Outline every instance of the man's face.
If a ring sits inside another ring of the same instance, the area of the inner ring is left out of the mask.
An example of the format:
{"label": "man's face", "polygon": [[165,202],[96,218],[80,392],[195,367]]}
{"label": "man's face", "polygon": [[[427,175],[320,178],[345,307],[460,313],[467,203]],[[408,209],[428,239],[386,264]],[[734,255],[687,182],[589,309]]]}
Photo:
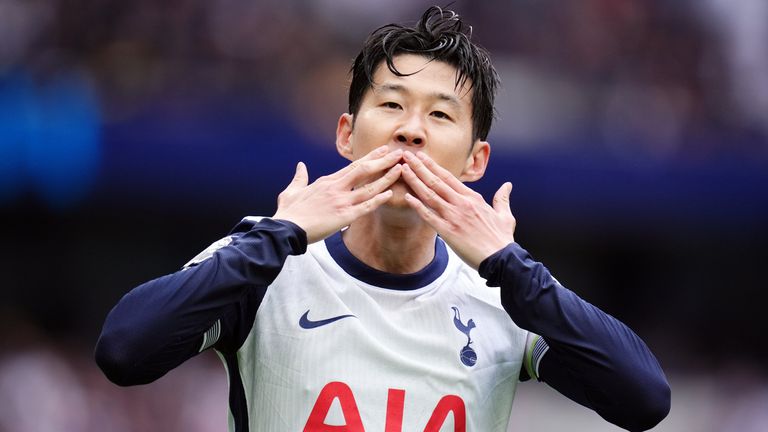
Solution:
{"label": "man's face", "polygon": [[[386,144],[393,150],[400,148],[413,152],[422,151],[463,181],[474,181],[481,177],[487,164],[488,144],[478,140],[473,142],[472,108],[470,82],[460,88],[456,87],[456,68],[442,61],[431,61],[420,55],[404,54],[394,58],[395,67],[403,74],[414,74],[406,76],[395,76],[383,62],[375,69],[373,86],[365,94],[358,112],[354,119],[348,114],[341,115],[337,132],[337,148],[341,155],[350,160],[357,160],[376,148]],[[401,178],[392,188],[395,194],[390,204],[398,205],[408,187]]]}

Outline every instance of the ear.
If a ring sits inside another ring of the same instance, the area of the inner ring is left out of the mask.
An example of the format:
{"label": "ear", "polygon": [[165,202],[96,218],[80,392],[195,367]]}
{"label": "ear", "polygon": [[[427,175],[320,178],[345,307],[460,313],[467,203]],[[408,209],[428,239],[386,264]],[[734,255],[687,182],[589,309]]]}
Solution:
{"label": "ear", "polygon": [[490,152],[490,147],[489,143],[478,139],[474,144],[472,149],[466,160],[465,165],[459,177],[460,180],[464,182],[471,182],[476,181],[483,177],[489,160]]}
{"label": "ear", "polygon": [[352,139],[353,123],[354,119],[353,114],[345,113],[339,117],[336,133],[336,144],[337,152],[343,157],[353,162]]}

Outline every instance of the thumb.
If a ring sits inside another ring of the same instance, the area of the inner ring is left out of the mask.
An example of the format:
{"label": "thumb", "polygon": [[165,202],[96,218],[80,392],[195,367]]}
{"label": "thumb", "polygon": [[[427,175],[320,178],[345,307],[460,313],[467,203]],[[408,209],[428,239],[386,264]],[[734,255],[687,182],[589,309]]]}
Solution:
{"label": "thumb", "polygon": [[510,182],[506,182],[498,189],[493,198],[493,207],[497,212],[502,213],[511,213],[510,205],[509,204],[510,196],[513,186]]}
{"label": "thumb", "polygon": [[288,188],[299,187],[306,187],[308,184],[308,172],[306,166],[303,162],[298,162],[295,174]]}

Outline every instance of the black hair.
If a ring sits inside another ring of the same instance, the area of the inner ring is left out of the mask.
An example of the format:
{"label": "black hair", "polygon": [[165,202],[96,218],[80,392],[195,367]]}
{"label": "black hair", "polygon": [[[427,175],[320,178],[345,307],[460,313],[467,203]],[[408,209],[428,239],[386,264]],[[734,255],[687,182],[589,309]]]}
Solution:
{"label": "black hair", "polygon": [[422,55],[431,60],[439,60],[447,63],[457,69],[456,87],[460,88],[469,81],[472,91],[473,139],[486,139],[494,116],[494,100],[499,82],[498,75],[492,65],[487,51],[471,41],[472,27],[463,23],[459,15],[450,10],[444,10],[436,5],[426,10],[414,27],[408,27],[397,24],[388,24],[373,31],[366,40],[361,51],[357,56],[351,68],[352,79],[349,92],[349,114],[357,114],[366,91],[372,87],[374,72],[381,62],[385,62],[390,71],[397,76],[413,75],[400,73],[394,65],[394,57],[400,54],[413,54]]}

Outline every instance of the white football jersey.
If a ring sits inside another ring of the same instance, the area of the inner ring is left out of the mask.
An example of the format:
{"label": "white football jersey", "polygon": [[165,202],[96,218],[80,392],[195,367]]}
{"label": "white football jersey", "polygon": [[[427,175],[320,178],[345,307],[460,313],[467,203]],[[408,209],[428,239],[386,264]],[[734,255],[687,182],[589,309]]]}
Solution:
{"label": "white football jersey", "polygon": [[[520,375],[528,332],[516,326],[500,304],[499,288],[487,287],[477,272],[465,264],[438,238],[435,259],[425,270],[413,275],[391,275],[368,268],[346,251],[339,233],[324,242],[312,243],[305,254],[289,257],[259,306],[251,332],[236,354],[236,361],[224,364],[238,369],[247,408],[249,431],[367,431],[402,432],[474,431],[481,432],[506,431],[516,386]],[[231,414],[230,431],[235,431]]]}

